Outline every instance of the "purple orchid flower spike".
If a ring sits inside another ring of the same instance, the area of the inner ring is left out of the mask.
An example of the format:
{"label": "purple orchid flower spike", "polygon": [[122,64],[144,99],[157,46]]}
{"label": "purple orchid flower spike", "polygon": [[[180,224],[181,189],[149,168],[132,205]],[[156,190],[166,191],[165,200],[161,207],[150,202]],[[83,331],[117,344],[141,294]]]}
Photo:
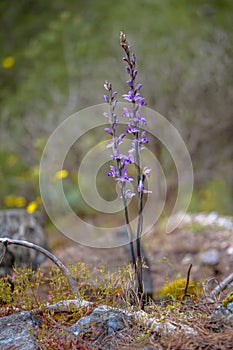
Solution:
{"label": "purple orchid flower spike", "polygon": [[[127,229],[129,237],[133,265],[135,269],[135,278],[137,286],[136,291],[142,307],[143,307],[142,258],[140,245],[142,230],[142,220],[143,194],[152,192],[144,188],[146,179],[150,176],[151,169],[146,166],[141,170],[141,152],[145,146],[149,141],[146,135],[146,131],[141,128],[146,124],[146,120],[141,111],[146,104],[145,98],[141,96],[142,83],[135,83],[138,76],[138,71],[136,67],[136,55],[132,52],[125,35],[122,31],[120,34],[120,42],[125,54],[122,61],[126,62],[125,70],[128,76],[126,83],[129,90],[128,93],[122,95],[123,99],[129,103],[129,108],[123,108],[122,117],[128,119],[128,126],[124,133],[117,134],[117,129],[119,122],[117,118],[116,111],[117,100],[116,99],[117,92],[113,91],[112,84],[106,80],[104,87],[107,92],[104,96],[104,100],[109,106],[111,112],[105,112],[104,117],[109,120],[110,126],[104,129],[111,138],[107,147],[112,149],[111,157],[115,162],[115,166],[111,165],[107,176],[112,176],[119,184],[121,192],[121,197],[123,201]],[[130,223],[127,205],[127,199],[131,199],[135,196],[138,196],[138,220],[136,236],[136,257],[135,254],[133,241],[134,237]],[[132,145],[127,155],[121,153],[119,147],[125,141],[126,133],[131,139]],[[134,182],[134,177],[136,182],[135,186],[136,188],[135,193],[126,186]],[[131,176],[128,170],[132,163],[135,169],[135,176]]]}

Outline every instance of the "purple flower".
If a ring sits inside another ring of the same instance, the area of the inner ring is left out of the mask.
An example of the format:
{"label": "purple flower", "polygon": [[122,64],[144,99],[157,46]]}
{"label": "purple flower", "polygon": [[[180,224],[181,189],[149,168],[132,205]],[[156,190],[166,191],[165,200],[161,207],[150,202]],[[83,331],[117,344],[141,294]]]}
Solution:
{"label": "purple flower", "polygon": [[140,106],[147,105],[146,101],[145,100],[145,99],[140,97],[140,100],[139,98],[138,103]]}
{"label": "purple flower", "polygon": [[145,105],[146,105],[145,99],[144,98],[140,96],[139,92],[137,92],[134,98],[134,99],[140,106]]}
{"label": "purple flower", "polygon": [[112,103],[113,109],[115,109],[117,102],[117,100],[115,98]]}
{"label": "purple flower", "polygon": [[149,169],[146,165],[143,169],[143,175],[146,175],[144,176],[150,177],[151,169]]}
{"label": "purple flower", "polygon": [[140,125],[144,125],[148,124],[146,122],[146,120],[144,116],[141,116],[139,110],[138,112],[137,110],[136,115],[135,117],[131,117],[129,118],[130,120],[135,122],[139,124]]}
{"label": "purple flower", "polygon": [[132,89],[133,87],[133,83],[130,79],[129,81],[128,79],[127,84],[129,87],[130,88]]}
{"label": "purple flower", "polygon": [[128,108],[123,108],[122,117],[130,117],[132,114],[129,110]]}
{"label": "purple flower", "polygon": [[125,101],[126,100],[130,102],[134,101],[134,95],[133,91],[129,91],[128,94],[121,95],[124,97]]}
{"label": "purple flower", "polygon": [[130,157],[124,156],[123,159],[122,165],[125,166],[126,164],[126,166],[132,163],[132,159],[131,161]]}
{"label": "purple flower", "polygon": [[134,67],[136,63],[136,56],[133,52],[131,62]]}
{"label": "purple flower", "polygon": [[144,137],[146,138],[135,138],[135,141],[139,143],[139,144],[148,143],[148,141],[149,143],[148,138]]}
{"label": "purple flower", "polygon": [[121,133],[123,134],[118,135],[120,136],[115,138],[115,141],[117,148],[121,143],[122,145],[123,139],[125,136],[125,134]]}
{"label": "purple flower", "polygon": [[110,167],[111,171],[108,172],[108,176],[117,177],[118,177],[119,172],[114,166],[110,165]]}
{"label": "purple flower", "polygon": [[137,70],[133,70],[132,73],[133,78],[135,79],[137,75],[138,71]]}
{"label": "purple flower", "polygon": [[149,142],[148,138],[144,137],[145,138],[141,138],[141,143],[148,143]]}
{"label": "purple flower", "polygon": [[104,87],[107,91],[113,90],[112,89],[112,84],[110,82],[106,81],[105,80]]}
{"label": "purple flower", "polygon": [[126,129],[126,132],[131,134],[135,134],[139,132],[139,129],[136,127],[130,126],[130,127]]}
{"label": "purple flower", "polygon": [[141,84],[137,84],[136,87],[135,91],[139,91],[143,85]]}
{"label": "purple flower", "polygon": [[116,148],[114,148],[113,153],[112,155],[111,153],[111,158],[116,160],[120,160],[124,158],[124,155],[120,153],[118,149]]}
{"label": "purple flower", "polygon": [[141,135],[139,136],[141,137],[135,138],[135,142],[138,142],[140,144],[147,143],[149,142],[147,137],[145,137],[146,133],[146,131],[142,131]]}
{"label": "purple flower", "polygon": [[108,128],[104,128],[104,132],[105,130],[108,134],[113,135],[113,133],[112,129]]}
{"label": "purple flower", "polygon": [[[119,136],[112,139],[110,141],[107,146],[107,148],[111,148],[111,147],[115,149],[116,148],[121,144],[122,144],[123,141],[122,141],[125,136],[126,135],[122,133],[122,134],[119,135]],[[112,129],[108,128],[103,129],[111,135],[113,135],[113,133]]]}
{"label": "purple flower", "polygon": [[147,124],[146,120],[144,116],[138,115],[137,119],[138,118],[139,125],[146,125]]}
{"label": "purple flower", "polygon": [[141,133],[141,137],[145,137],[146,135],[146,131],[144,129]]}
{"label": "purple flower", "polygon": [[124,133],[123,133],[119,135],[118,139],[121,140],[126,136]]}
{"label": "purple flower", "polygon": [[[134,195],[135,197],[135,192],[134,194],[131,190],[127,189],[124,194],[124,195],[126,199],[131,199]],[[121,197],[122,199],[122,196]]]}
{"label": "purple flower", "polygon": [[143,143],[148,143],[148,139],[146,136],[145,138],[146,132],[144,129],[141,133],[141,134],[136,140],[135,138],[136,142]]}
{"label": "purple flower", "polygon": [[129,150],[128,153],[128,158],[130,159],[131,163],[134,163],[135,161],[135,149],[133,148]]}
{"label": "purple flower", "polygon": [[133,178],[127,174],[127,170],[124,168],[122,171],[121,177],[120,175],[117,180],[123,182],[132,182],[133,180]]}
{"label": "purple flower", "polygon": [[[127,165],[135,163],[136,158],[140,164],[141,152],[144,148],[143,144],[148,143],[148,139],[146,136],[146,131],[141,129],[141,125],[146,125],[146,119],[140,112],[142,106],[146,105],[145,99],[140,95],[140,91],[143,85],[139,83],[136,83],[138,72],[136,68],[136,58],[135,54],[130,52],[130,47],[123,32],[120,35],[120,43],[125,52],[125,56],[123,59],[127,64],[125,68],[128,75],[127,83],[129,90],[127,94],[122,95],[125,100],[131,103],[131,108],[124,108],[122,112],[122,117],[128,118],[128,126],[125,131],[129,134],[132,134],[132,144],[131,149],[128,150],[128,155],[120,154],[119,147],[126,135],[125,133],[118,135],[116,131],[118,123],[117,117],[115,113],[115,109],[117,101],[116,98],[117,92],[113,92],[111,83],[107,82],[105,84],[105,88],[109,94],[104,96],[105,101],[109,104],[111,113],[106,113],[104,116],[109,119],[111,126],[105,130],[112,138],[107,147],[112,147],[111,159],[116,160],[116,166],[111,166],[107,176],[111,176],[121,183],[121,188],[123,192],[122,197],[130,199],[136,194],[129,189],[125,189],[127,181],[132,183],[133,179],[127,172]],[[144,185],[146,178],[150,176],[151,169],[144,167],[143,170],[138,170],[140,165],[136,165],[136,172],[138,187],[138,194],[140,201],[142,198],[142,193],[147,193],[152,192],[145,189]]]}
{"label": "purple flower", "polygon": [[131,90],[126,94],[122,95],[124,99],[130,102],[137,102],[137,103],[139,106],[146,105],[145,99],[144,98],[140,96],[139,92],[136,92],[136,94]]}
{"label": "purple flower", "polygon": [[152,193],[152,191],[146,190],[145,190],[144,186],[144,182],[141,180],[140,179],[138,186],[138,192],[148,193]]}
{"label": "purple flower", "polygon": [[126,66],[125,68],[127,73],[130,74],[130,70],[129,66]]}
{"label": "purple flower", "polygon": [[125,136],[125,134],[121,133],[123,134],[121,134],[117,137],[115,139],[115,143],[117,147],[121,144],[122,144],[123,140],[123,139]]}

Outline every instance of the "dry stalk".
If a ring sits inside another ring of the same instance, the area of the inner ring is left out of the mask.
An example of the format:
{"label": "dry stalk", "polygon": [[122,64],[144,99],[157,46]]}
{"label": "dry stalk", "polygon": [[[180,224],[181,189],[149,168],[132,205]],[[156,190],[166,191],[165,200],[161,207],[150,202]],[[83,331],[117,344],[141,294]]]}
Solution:
{"label": "dry stalk", "polygon": [[4,247],[4,253],[8,245],[13,245],[11,244],[22,246],[36,250],[44,255],[56,264],[63,274],[67,279],[71,289],[72,293],[76,294],[80,298],[80,294],[78,290],[75,282],[71,276],[70,275],[68,270],[64,264],[55,256],[47,250],[33,243],[27,241],[11,239],[7,237],[3,238],[0,238],[0,243],[2,243]]}

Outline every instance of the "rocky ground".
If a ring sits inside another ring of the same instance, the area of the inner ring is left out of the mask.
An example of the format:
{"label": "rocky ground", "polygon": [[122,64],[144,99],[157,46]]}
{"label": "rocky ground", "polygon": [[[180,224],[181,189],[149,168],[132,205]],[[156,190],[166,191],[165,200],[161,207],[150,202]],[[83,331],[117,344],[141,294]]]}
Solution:
{"label": "rocky ground", "polygon": [[[155,301],[146,306],[144,311],[121,304],[117,308],[104,305],[106,300],[102,301],[100,305],[94,300],[87,301],[73,300],[63,301],[53,304],[47,303],[44,307],[26,311],[18,309],[13,312],[7,312],[12,309],[3,302],[0,320],[0,350],[19,348],[25,350],[37,348],[41,350],[49,349],[112,350],[116,349],[159,350],[196,350],[200,349],[227,350],[232,349],[233,339],[233,294],[222,305],[221,301],[233,290],[232,283],[211,302],[207,298],[210,292],[227,276],[233,273],[233,225],[232,218],[223,218],[214,213],[206,215],[202,214],[188,215],[178,229],[169,234],[164,234],[162,227],[158,227],[149,235],[143,238],[143,246],[149,260],[153,285],[152,290]],[[124,266],[129,260],[129,251],[123,246],[112,249],[99,249],[82,246],[69,240],[55,230],[48,233],[50,250],[67,265],[71,263],[84,262],[93,270],[104,263],[111,271],[115,271],[120,266]],[[178,302],[174,300],[156,300],[156,294],[165,282],[187,277],[187,272],[192,264],[191,279],[202,282],[203,288],[203,295],[197,299],[193,300],[189,298]],[[47,260],[41,266],[43,271],[48,272],[51,268],[52,263]],[[117,234],[119,241],[123,238]]]}

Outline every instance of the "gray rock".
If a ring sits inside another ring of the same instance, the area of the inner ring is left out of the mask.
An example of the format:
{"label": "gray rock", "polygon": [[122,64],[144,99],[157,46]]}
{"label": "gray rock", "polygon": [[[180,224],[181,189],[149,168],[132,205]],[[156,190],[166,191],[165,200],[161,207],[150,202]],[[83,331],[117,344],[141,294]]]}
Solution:
{"label": "gray rock", "polygon": [[228,309],[233,315],[233,302],[229,302],[227,305],[226,309],[227,307],[227,311]]}
{"label": "gray rock", "polygon": [[98,338],[100,334],[104,336],[112,335],[114,332],[119,331],[125,328],[125,324],[131,321],[131,316],[126,315],[122,312],[114,309],[107,309],[103,306],[99,306],[88,316],[83,317],[79,319],[76,323],[69,328],[72,333],[77,336],[81,336],[85,338],[85,336],[89,336]]}
{"label": "gray rock", "polygon": [[12,350],[16,349],[25,350],[38,350],[40,349],[36,342],[36,330],[41,324],[40,320],[34,316],[28,311],[23,312],[0,318],[0,350]]}
{"label": "gray rock", "polygon": [[229,302],[226,307],[225,307],[221,305],[216,308],[211,315],[211,325],[212,329],[218,332],[222,330],[229,329],[233,328],[233,302]]}
{"label": "gray rock", "polygon": [[211,250],[206,251],[200,254],[200,263],[204,265],[208,265],[212,266],[217,265],[220,261],[220,255],[219,251],[215,249],[211,249]]}
{"label": "gray rock", "polygon": [[[42,247],[46,248],[46,239],[42,224],[41,216],[36,212],[32,214],[27,213],[27,211],[22,209],[14,209],[8,210],[0,211],[0,238],[7,237],[11,239],[24,240],[34,243]],[[12,267],[15,263],[18,266],[32,265],[32,268],[35,269],[45,260],[45,256],[35,250],[15,245],[11,245],[7,247],[5,255],[2,260],[0,267],[0,276],[2,276],[12,272]],[[3,247],[1,243],[0,248],[0,256],[3,251]]]}

